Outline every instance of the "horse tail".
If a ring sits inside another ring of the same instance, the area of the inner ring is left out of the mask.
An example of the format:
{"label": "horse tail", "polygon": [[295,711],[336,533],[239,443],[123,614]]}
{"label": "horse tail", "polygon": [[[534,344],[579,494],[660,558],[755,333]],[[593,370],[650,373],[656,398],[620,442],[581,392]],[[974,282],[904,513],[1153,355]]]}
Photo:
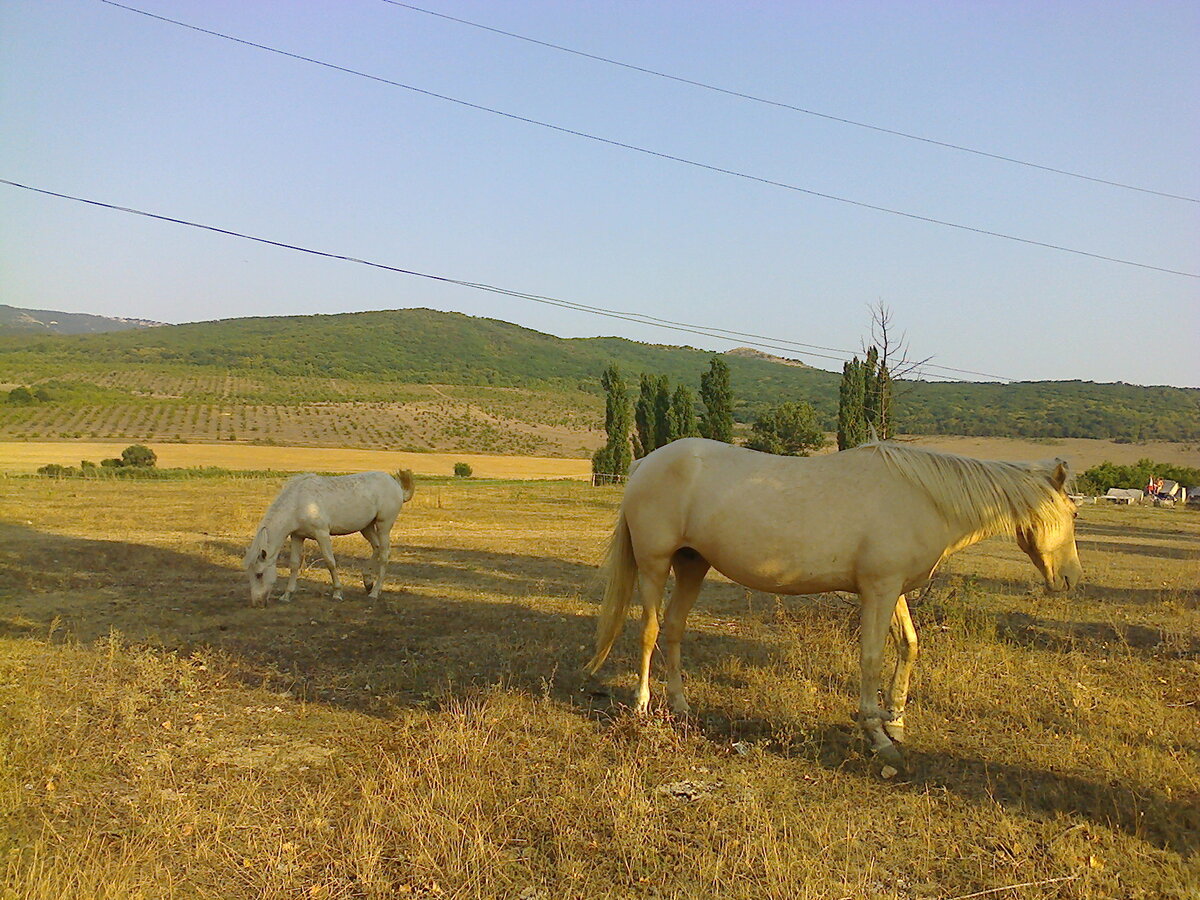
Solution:
{"label": "horse tail", "polygon": [[396,472],[394,476],[400,484],[402,488],[404,502],[408,502],[413,496],[415,492],[415,482],[412,470],[407,469]]}
{"label": "horse tail", "polygon": [[625,513],[622,508],[613,532],[601,570],[605,581],[604,595],[597,623],[596,648],[594,655],[584,668],[588,675],[594,674],[604,662],[622,629],[638,575],[638,570]]}

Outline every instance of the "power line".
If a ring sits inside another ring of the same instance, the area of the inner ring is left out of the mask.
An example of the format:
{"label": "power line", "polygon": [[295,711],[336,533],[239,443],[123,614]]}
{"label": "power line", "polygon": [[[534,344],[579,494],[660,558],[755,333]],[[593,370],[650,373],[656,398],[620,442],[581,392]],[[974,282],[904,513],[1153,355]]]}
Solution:
{"label": "power line", "polygon": [[706,90],[839,123],[966,153],[1118,188],[1200,204],[1197,198],[1133,185],[939,140],[827,113],[669,73],[595,54],[439,12],[396,0],[381,0],[388,4],[557,51]]}
{"label": "power line", "polygon": [[[633,313],[629,313],[558,298],[518,291],[488,284],[432,274],[346,255],[324,251],[179,218],[50,190],[0,177],[0,183],[36,193],[110,210],[189,227],[324,258],[342,261],[447,284],[455,285],[552,306],[674,331],[728,340],[724,335],[737,333],[688,323],[667,324],[669,320]],[[797,352],[789,347],[766,341],[747,341],[749,345],[777,351]],[[802,355],[844,362],[845,358],[807,350],[799,351]],[[940,374],[927,374],[926,377],[962,382],[969,380]]]}
{"label": "power line", "polygon": [[710,164],[565,127],[420,88],[412,85],[269,46],[166,17],[111,0],[99,0],[105,4],[173,25],[279,55],[410,91],[425,96],[494,115],[619,148],[713,172],[882,213],[1019,243],[1134,267],[1193,278],[1200,278],[1200,274],[1144,263],[944,220],[818,191],[789,183]]}

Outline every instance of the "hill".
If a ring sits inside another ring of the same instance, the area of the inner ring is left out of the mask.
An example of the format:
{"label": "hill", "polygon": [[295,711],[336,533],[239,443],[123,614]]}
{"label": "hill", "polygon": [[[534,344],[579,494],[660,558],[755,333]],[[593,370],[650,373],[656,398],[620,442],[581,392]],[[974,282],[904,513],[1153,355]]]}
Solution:
{"label": "hill", "polygon": [[19,334],[87,334],[137,329],[159,326],[164,324],[148,320],[101,316],[92,314],[45,310],[26,309],[0,304],[0,335]]}
{"label": "hill", "polygon": [[[86,335],[0,337],[0,382],[45,385],[56,404],[219,403],[285,405],[404,401],[406,392],[430,399],[434,393],[490,411],[495,402],[497,429],[537,416],[538,425],[593,429],[600,415],[599,372],[614,361],[634,380],[639,372],[653,372],[695,387],[714,353],[689,347],[647,344],[614,337],[564,339],[498,320],[420,309],[317,316],[246,318]],[[1086,382],[936,383],[915,381],[898,384],[896,418],[899,430],[910,433],[1060,438],[1083,437],[1129,440],[1200,440],[1200,390]],[[747,422],[765,407],[797,398],[812,403],[828,429],[834,424],[840,374],[732,352],[725,357],[731,369],[737,420]]]}

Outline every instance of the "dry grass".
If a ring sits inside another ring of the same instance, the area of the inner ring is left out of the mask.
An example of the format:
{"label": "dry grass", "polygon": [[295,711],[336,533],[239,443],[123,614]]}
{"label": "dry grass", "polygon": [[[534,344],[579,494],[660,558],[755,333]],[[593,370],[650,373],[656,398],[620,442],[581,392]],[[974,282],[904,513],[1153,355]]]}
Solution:
{"label": "dry grass", "polygon": [[[591,465],[589,460],[520,456],[501,456],[459,453],[412,453],[363,449],[264,446],[241,444],[179,444],[147,442],[157,455],[160,468],[211,466],[233,470],[348,472],[409,468],[419,475],[452,475],[455,462],[468,462],[476,477],[532,479],[590,478]],[[0,472],[29,473],[48,463],[78,466],[81,458],[97,462],[105,458],[118,457],[129,442],[73,442],[0,442]]]}
{"label": "dry grass", "polygon": [[[590,641],[595,592],[589,581],[619,494],[578,484],[453,484],[420,492],[400,518],[385,602],[327,601],[328,573],[308,569],[296,603],[250,610],[236,563],[275,482],[227,480],[162,483],[10,481],[0,496],[0,860],[11,898],[260,897],[778,897],[999,898],[1195,898],[1200,887],[1200,595],[1200,516],[1185,510],[1083,508],[1079,542],[1089,584],[1069,599],[1031,591],[1035,574],[1013,545],[991,540],[959,556],[913,609],[923,642],[909,717],[911,774],[882,781],[849,723],[856,683],[854,612],[836,597],[776,598],[714,581],[701,597],[685,647],[695,721],[634,720],[622,708],[631,686],[632,632],[619,644],[598,688],[575,678]],[[362,539],[341,538],[336,548],[351,566],[365,558]]]}

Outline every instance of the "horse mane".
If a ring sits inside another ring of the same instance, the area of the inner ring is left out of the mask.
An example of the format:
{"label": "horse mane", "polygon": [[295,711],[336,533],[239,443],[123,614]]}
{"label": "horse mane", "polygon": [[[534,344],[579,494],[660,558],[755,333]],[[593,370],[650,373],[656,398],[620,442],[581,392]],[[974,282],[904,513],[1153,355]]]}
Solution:
{"label": "horse mane", "polygon": [[981,460],[879,440],[862,447],[880,455],[888,465],[909,481],[924,490],[947,521],[959,523],[966,529],[972,541],[998,534],[1015,535],[1018,531],[1029,530],[1041,533],[1059,526],[1074,510],[1073,504],[1051,481],[1052,469],[1045,464]]}

